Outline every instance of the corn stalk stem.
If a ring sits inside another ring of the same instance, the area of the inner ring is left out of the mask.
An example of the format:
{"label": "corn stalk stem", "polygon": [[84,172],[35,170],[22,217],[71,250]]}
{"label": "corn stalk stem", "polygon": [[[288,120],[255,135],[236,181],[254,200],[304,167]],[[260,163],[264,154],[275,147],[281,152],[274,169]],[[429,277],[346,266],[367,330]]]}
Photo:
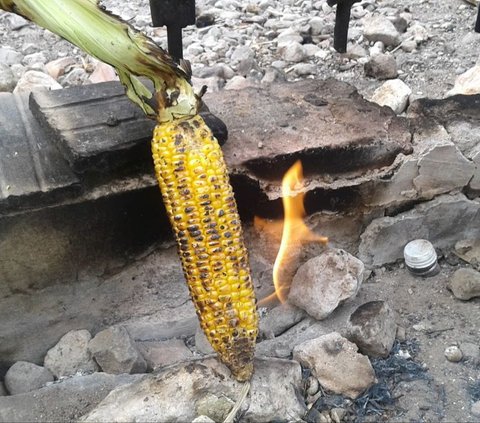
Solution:
{"label": "corn stalk stem", "polygon": [[[142,108],[147,115],[157,118],[161,122],[168,121],[178,117],[196,115],[199,105],[199,100],[189,82],[189,69],[183,62],[179,65],[162,49],[146,36],[116,16],[106,11],[94,0],[0,0],[0,8],[17,14],[57,34],[91,55],[115,68],[121,81],[125,86],[128,97]],[[153,82],[158,107],[153,105],[151,92],[138,78],[138,76],[146,77]]]}

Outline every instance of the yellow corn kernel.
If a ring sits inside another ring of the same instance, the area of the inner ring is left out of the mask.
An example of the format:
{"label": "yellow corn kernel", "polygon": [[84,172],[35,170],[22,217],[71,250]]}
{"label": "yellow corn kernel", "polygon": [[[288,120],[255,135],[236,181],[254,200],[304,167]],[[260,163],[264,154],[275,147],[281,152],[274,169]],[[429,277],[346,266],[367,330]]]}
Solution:
{"label": "yellow corn kernel", "polygon": [[199,115],[160,124],[155,128],[152,146],[156,174],[162,193],[165,206],[175,234],[184,272],[202,329],[223,363],[227,365],[236,379],[242,381],[249,380],[252,374],[254,350],[258,329],[258,318],[254,291],[249,269],[247,251],[244,245],[238,212],[221,150],[213,135]]}

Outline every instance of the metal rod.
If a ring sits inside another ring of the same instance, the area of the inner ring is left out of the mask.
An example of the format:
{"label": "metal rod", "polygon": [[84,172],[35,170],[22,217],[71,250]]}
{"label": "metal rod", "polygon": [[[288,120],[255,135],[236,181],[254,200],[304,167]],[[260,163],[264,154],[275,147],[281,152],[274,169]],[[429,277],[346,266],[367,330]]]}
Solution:
{"label": "metal rod", "polygon": [[178,26],[168,25],[167,28],[168,46],[168,50],[171,56],[177,61],[183,58],[183,51],[182,32],[182,28]]}
{"label": "metal rod", "polygon": [[475,31],[478,33],[480,33],[480,4],[479,2],[478,9],[476,23],[475,27]]}
{"label": "metal rod", "polygon": [[347,48],[348,34],[349,24],[351,12],[351,8],[354,2],[355,1],[342,1],[337,3],[336,16],[334,31],[334,47],[337,52],[341,53],[345,53]]}

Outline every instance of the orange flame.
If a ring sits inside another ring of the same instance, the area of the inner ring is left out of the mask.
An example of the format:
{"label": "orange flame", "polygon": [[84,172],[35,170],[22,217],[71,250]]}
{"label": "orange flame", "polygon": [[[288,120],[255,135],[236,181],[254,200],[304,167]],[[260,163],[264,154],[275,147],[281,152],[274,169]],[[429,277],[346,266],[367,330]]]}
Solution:
{"label": "orange flame", "polygon": [[328,238],[316,234],[307,227],[304,221],[306,214],[304,207],[304,201],[305,193],[296,194],[297,191],[304,187],[303,171],[301,161],[297,161],[285,174],[282,181],[282,198],[284,210],[284,218],[282,235],[280,247],[273,268],[273,278],[275,289],[275,293],[259,302],[264,303],[269,301],[276,296],[283,304],[286,300],[293,276],[289,270],[292,261],[297,260],[300,254],[300,246],[305,243],[312,242],[319,242],[325,244],[328,242]]}

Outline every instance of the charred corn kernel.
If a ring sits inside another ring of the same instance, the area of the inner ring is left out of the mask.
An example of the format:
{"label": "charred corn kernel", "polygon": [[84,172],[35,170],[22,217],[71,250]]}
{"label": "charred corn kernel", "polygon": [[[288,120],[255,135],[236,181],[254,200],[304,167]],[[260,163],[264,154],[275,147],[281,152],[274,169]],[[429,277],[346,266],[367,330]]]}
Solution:
{"label": "charred corn kernel", "polygon": [[248,263],[247,252],[243,242],[240,221],[227,171],[219,145],[199,115],[160,124],[155,128],[152,147],[156,173],[168,214],[174,230],[186,280],[203,330],[222,361],[229,367],[235,377],[241,381],[250,379],[253,371],[253,358],[258,326],[255,298]]}

